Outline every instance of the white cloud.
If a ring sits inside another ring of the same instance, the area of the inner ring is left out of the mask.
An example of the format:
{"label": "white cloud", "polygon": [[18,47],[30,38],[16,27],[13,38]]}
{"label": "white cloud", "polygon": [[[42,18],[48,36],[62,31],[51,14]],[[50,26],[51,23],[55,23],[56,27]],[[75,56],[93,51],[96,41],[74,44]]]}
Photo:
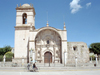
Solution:
{"label": "white cloud", "polygon": [[77,12],[77,10],[78,12],[81,7],[82,9],[82,6],[78,4],[80,0],[72,0],[72,2],[70,2],[71,13],[73,14]]}
{"label": "white cloud", "polygon": [[91,2],[90,2],[86,4],[87,9],[90,5],[91,7]]}

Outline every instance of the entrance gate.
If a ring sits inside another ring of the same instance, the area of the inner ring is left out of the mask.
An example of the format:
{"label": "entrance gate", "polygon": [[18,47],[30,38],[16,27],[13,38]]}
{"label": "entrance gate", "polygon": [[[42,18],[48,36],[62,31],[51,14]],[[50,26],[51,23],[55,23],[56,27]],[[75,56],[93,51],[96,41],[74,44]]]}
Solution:
{"label": "entrance gate", "polygon": [[44,63],[52,63],[52,56],[51,52],[46,52],[44,55]]}

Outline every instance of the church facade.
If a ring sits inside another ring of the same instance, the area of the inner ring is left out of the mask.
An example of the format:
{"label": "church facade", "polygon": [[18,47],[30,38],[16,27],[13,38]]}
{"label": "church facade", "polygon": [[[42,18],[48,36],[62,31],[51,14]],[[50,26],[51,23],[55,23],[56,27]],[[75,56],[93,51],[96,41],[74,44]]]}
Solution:
{"label": "church facade", "polygon": [[76,58],[78,63],[85,63],[89,61],[89,51],[87,46],[86,43],[82,42],[67,42],[67,32],[66,27],[64,22],[64,29],[62,30],[54,28],[49,26],[48,21],[46,27],[43,27],[39,29],[35,29],[35,10],[33,6],[28,4],[24,4],[21,6],[20,4],[19,8],[17,5],[16,12],[16,18],[15,35],[15,49],[13,62],[22,63],[22,62],[27,63],[33,61],[37,61],[37,63],[58,63],[67,65],[68,64],[73,63],[71,64],[75,63]]}

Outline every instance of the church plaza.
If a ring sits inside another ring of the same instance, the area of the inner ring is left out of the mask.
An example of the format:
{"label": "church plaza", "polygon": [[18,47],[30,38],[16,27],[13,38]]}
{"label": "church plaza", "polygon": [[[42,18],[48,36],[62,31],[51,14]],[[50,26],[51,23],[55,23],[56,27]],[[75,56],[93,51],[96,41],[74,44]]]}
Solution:
{"label": "church plaza", "polygon": [[0,75],[100,75],[100,67],[93,67],[95,68],[91,67],[93,68],[89,67],[91,68],[68,68],[65,70],[59,70],[61,69],[57,70],[59,69],[55,70],[54,69],[52,70],[40,70],[37,72],[26,72],[28,71],[22,68],[0,68]]}
{"label": "church plaza", "polygon": [[67,71],[65,72],[0,72],[0,75],[100,75],[100,71]]}
{"label": "church plaza", "polygon": [[[46,26],[39,29],[35,29],[35,10],[33,6],[28,4],[24,4],[21,6],[17,6],[16,9],[16,18],[15,35],[15,42],[14,53],[14,57],[10,65],[6,64],[2,65],[0,67],[0,75],[67,75],[65,74],[70,75],[100,75],[100,66],[99,62],[97,66],[94,66],[94,63],[90,64],[89,57],[89,51],[86,43],[82,42],[68,42],[67,39],[67,30],[64,22],[64,26],[63,30],[52,27],[50,27],[48,21],[47,22]],[[25,66],[28,62],[29,64],[31,62],[36,62],[37,67],[39,68],[38,72],[29,72]],[[16,67],[11,65],[16,63],[17,65]],[[5,67],[4,65],[5,65],[7,66]]]}

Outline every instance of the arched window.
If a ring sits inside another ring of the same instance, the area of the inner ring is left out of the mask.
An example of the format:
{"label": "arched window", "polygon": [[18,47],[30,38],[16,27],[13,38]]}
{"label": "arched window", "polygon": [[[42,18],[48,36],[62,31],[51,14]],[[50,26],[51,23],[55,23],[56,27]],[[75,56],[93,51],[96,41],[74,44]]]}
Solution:
{"label": "arched window", "polygon": [[22,17],[23,17],[23,24],[27,24],[27,14],[25,12]]}
{"label": "arched window", "polygon": [[47,44],[49,44],[49,40],[47,40]]}

